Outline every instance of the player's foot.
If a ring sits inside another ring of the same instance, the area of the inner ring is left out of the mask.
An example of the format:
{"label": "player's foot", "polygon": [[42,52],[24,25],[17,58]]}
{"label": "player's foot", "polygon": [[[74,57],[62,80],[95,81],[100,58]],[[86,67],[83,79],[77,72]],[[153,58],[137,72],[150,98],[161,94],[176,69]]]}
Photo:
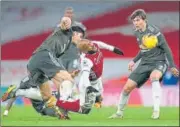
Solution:
{"label": "player's foot", "polygon": [[7,110],[5,110],[3,114],[3,116],[8,116],[9,111]]}
{"label": "player's foot", "polygon": [[107,118],[112,119],[118,118],[122,119],[123,117],[123,112],[116,112],[116,113],[109,117]]}
{"label": "player's foot", "polygon": [[97,108],[101,108],[102,106],[102,101],[103,99],[101,95],[100,96],[96,96],[96,98],[94,106]]}
{"label": "player's foot", "polygon": [[59,111],[62,113],[59,115],[59,119],[71,120],[70,119],[70,117],[68,115],[68,110],[64,110],[64,109],[59,107]]}
{"label": "player's foot", "polygon": [[158,111],[153,111],[153,113],[151,117],[153,119],[159,119],[160,115],[160,112]]}
{"label": "player's foot", "polygon": [[97,102],[93,105],[97,108],[101,108],[102,106],[101,102]]}
{"label": "player's foot", "polygon": [[10,85],[12,86],[9,86],[7,90],[4,94],[1,99],[2,101],[3,102],[11,98],[14,98],[15,96],[15,92],[16,86],[14,85]]}

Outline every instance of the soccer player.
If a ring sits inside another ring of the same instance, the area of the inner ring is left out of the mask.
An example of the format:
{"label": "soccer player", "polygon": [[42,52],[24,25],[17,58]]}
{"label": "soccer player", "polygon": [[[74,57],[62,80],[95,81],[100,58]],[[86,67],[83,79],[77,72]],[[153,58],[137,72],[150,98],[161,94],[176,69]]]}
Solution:
{"label": "soccer player", "polygon": [[[76,44],[71,43],[73,44],[70,44],[69,49],[71,50],[67,50],[65,54],[61,57],[60,61],[62,61],[62,63],[66,69],[67,71],[71,72],[77,69],[78,69],[78,60],[80,56],[79,51],[75,45]],[[72,25],[71,25],[73,28],[73,32],[74,30],[78,31],[81,31],[82,35],[81,36],[83,39],[85,36],[86,28],[81,22],[75,21],[74,11],[72,7],[68,7],[65,9],[64,16],[64,17],[68,17],[71,19]],[[79,27],[74,27],[77,26]]]}
{"label": "soccer player", "polygon": [[[130,17],[132,21],[135,28],[135,32],[134,33],[137,39],[140,50],[136,57],[128,64],[128,69],[132,72],[129,77],[121,93],[119,102],[117,112],[108,118],[122,118],[123,116],[124,109],[128,101],[131,91],[135,89],[136,87],[139,88],[150,78],[151,83],[152,85],[153,107],[152,119],[158,119],[160,115],[160,107],[161,89],[160,82],[162,78],[168,67],[167,62],[169,63],[169,66],[173,75],[177,76],[179,75],[179,71],[177,70],[173,60],[172,54],[170,49],[163,34],[162,34],[158,28],[153,25],[150,25],[147,20],[145,11],[141,9],[138,9],[133,12]],[[145,47],[144,38],[145,36],[149,37],[147,38],[156,37],[158,42],[156,46],[152,48],[148,48],[146,45]],[[141,61],[136,69],[132,71],[133,68],[136,62],[141,59]]]}
{"label": "soccer player", "polygon": [[[73,79],[70,73],[67,72],[63,65],[58,62],[57,59],[58,59],[64,54],[66,50],[68,50],[70,44],[73,43],[77,45],[78,45],[78,41],[81,39],[78,34],[77,32],[72,33],[71,25],[71,21],[72,20],[67,17],[63,17],[60,24],[60,27],[53,32],[34,52],[28,63],[27,67],[29,74],[30,75],[21,82],[27,85],[27,87],[29,87],[28,85],[34,85],[30,87],[39,87],[41,92],[42,97],[45,102],[47,107],[52,107],[56,110],[60,117],[64,118],[63,117],[62,113],[60,112],[59,111],[55,105],[56,103],[56,97],[52,96],[50,87],[49,80],[52,80],[57,87],[58,88],[63,80],[69,80],[73,82]],[[13,86],[9,87],[5,94],[3,95],[2,100],[3,102],[7,99],[10,92],[16,88]]]}
{"label": "soccer player", "polygon": [[86,39],[82,39],[79,46],[81,46],[79,48],[83,53],[81,56],[81,60],[80,64],[81,64],[80,74],[80,78],[78,86],[79,90],[79,99],[69,102],[71,101],[61,100],[61,99],[57,101],[57,106],[58,106],[66,110],[80,113],[84,114],[88,114],[91,110],[92,106],[95,102],[96,101],[100,103],[99,105],[101,106],[101,96],[103,91],[103,87],[101,78],[103,70],[103,55],[99,47],[112,51],[117,54],[122,55],[124,53],[117,48],[113,46],[105,44],[106,43],[95,41],[90,41]]}
{"label": "soccer player", "polygon": [[[30,99],[31,102],[33,107],[36,111],[38,113],[42,115],[42,116],[46,115],[54,117],[57,117],[57,115],[54,109],[50,107],[47,107],[45,102],[43,100],[39,89],[37,88],[31,88],[33,87],[26,89],[18,89],[13,93],[15,95],[12,95],[12,92],[11,94],[12,98],[9,99],[4,112],[3,114],[4,116],[8,116],[10,109],[11,109],[14,102],[17,98],[18,97],[25,97],[29,99]],[[57,95],[58,97],[58,92],[54,91],[52,91],[52,95],[56,97],[58,100]],[[69,117],[67,116],[66,116],[67,118]],[[66,115],[65,113],[64,115]]]}
{"label": "soccer player", "polygon": [[[89,109],[91,109],[89,105],[94,103],[88,103],[84,104],[84,102],[85,94],[88,92],[85,92],[87,86],[87,87],[91,85],[96,89],[96,96],[92,93],[89,92],[89,95],[85,98],[89,101],[87,102],[94,101],[93,97],[96,97],[97,95],[98,94],[100,95],[103,92],[99,90],[103,89],[102,88],[102,84],[100,76],[101,76],[102,72],[103,62],[103,58],[102,54],[99,49],[97,45],[98,44],[102,47],[100,48],[104,48],[114,52],[121,55],[123,54],[119,49],[113,46],[109,45],[106,44],[102,42],[96,43],[98,42],[96,41],[93,42],[97,44],[93,44],[92,42],[91,46],[88,40],[88,44],[84,43],[83,44],[83,40],[81,40],[81,45],[78,45],[78,48],[83,50],[81,50],[81,51],[85,52],[85,50],[91,50],[91,47],[94,45],[97,51],[97,53],[91,51],[91,52],[88,53],[93,53],[92,55],[90,54],[87,57],[88,59],[83,58],[81,61],[81,70],[82,68],[80,83],[79,87],[81,92],[80,93],[81,103],[83,106],[86,105],[82,113],[87,113],[87,111],[91,111]],[[11,98],[8,103],[5,110],[4,115],[8,115],[8,113],[11,107],[14,100],[19,96],[25,97],[30,99],[32,103],[33,106],[37,112],[43,115],[54,116],[56,116],[56,114],[54,114],[54,110],[51,108],[46,107],[38,88],[37,87],[33,88],[25,88],[24,84],[20,84],[23,85],[25,89],[21,89],[23,88],[21,86],[20,89],[11,92],[9,97],[11,97]],[[67,108],[69,107],[72,108],[79,105],[79,100],[75,100],[77,101],[73,101],[72,104],[75,103],[75,105],[71,105],[65,106],[67,109],[65,110],[64,111],[66,118],[66,119],[70,119],[65,111],[69,109]],[[92,67],[93,73],[86,75],[86,71],[84,70],[89,69],[89,71]],[[89,65],[91,65],[92,61],[94,61],[93,67],[89,66],[90,67],[85,66],[83,63],[87,61],[88,66]],[[72,73],[72,76],[75,77],[76,73]],[[61,99],[62,100],[64,101],[63,93]],[[89,84],[86,85],[84,85],[86,82],[84,81],[88,81],[87,83]],[[61,83],[67,86],[68,84]],[[100,60],[100,62],[98,63],[96,62]],[[68,101],[70,103],[68,99],[65,101]],[[89,83],[91,81],[91,84],[90,85]],[[90,81],[89,81],[89,76],[90,78],[90,80]],[[66,103],[62,103],[64,104],[66,105]],[[99,58],[96,60],[94,59]],[[70,82],[69,82],[70,84],[72,83]],[[33,85],[32,83],[31,87]],[[100,92],[102,92],[101,93],[97,93]],[[57,98],[59,98],[58,95]],[[59,106],[60,108],[62,107],[60,106]],[[89,61],[86,60],[88,60],[89,58]],[[31,83],[33,82],[28,82]],[[88,88],[91,89],[93,88]],[[58,103],[59,104],[61,101]],[[90,60],[90,64],[89,62]]]}

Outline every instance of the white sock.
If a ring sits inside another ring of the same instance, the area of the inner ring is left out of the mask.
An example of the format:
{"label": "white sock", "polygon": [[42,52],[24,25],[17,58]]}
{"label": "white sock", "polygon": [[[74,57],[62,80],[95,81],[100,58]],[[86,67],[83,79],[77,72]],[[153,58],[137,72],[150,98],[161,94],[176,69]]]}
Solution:
{"label": "white sock", "polygon": [[62,85],[60,93],[62,96],[60,97],[64,100],[68,100],[67,99],[72,96],[73,87],[73,83],[71,81],[67,80],[66,80],[62,82],[61,87]]}
{"label": "white sock", "polygon": [[120,100],[119,101],[117,113],[119,114],[123,112],[126,105],[127,105],[129,98],[129,96],[130,94],[123,91],[122,91],[120,95]]}
{"label": "white sock", "polygon": [[162,90],[160,84],[160,82],[158,81],[153,81],[152,84],[152,93],[153,103],[153,107],[154,111],[160,111],[161,96],[162,92],[161,94]]}
{"label": "white sock", "polygon": [[15,94],[17,95],[15,96],[21,96],[32,99],[37,100],[38,100],[42,101],[42,97],[39,89],[37,88],[30,88],[28,89],[18,89]]}

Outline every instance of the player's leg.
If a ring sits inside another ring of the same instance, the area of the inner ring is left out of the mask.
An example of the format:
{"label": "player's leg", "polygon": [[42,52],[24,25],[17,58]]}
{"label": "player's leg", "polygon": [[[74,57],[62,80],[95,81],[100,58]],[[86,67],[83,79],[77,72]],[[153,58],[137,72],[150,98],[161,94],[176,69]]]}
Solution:
{"label": "player's leg", "polygon": [[94,83],[95,82],[91,82],[92,87],[96,89],[98,92],[97,91],[96,96],[95,105],[93,105],[97,108],[101,108],[102,104],[103,96],[102,98],[103,94],[103,92],[104,88],[103,90],[103,85],[101,77]]}
{"label": "player's leg", "polygon": [[161,80],[163,75],[166,71],[167,70],[167,66],[166,63],[162,62],[159,63],[158,62],[155,66],[155,70],[154,67],[153,68],[152,66],[153,70],[151,73],[150,78],[152,86],[152,90],[153,106],[153,112],[151,117],[154,119],[158,119],[160,115],[160,107],[162,91],[160,83],[160,79]]}
{"label": "player's leg", "polygon": [[149,74],[150,74],[146,68],[146,67],[139,65],[130,75],[125,85],[124,86],[122,91],[120,95],[120,98],[118,106],[117,112],[108,118],[121,118],[123,117],[123,113],[126,105],[127,105],[130,95],[131,91],[135,89],[137,86],[138,88],[148,80],[149,76]]}
{"label": "player's leg", "polygon": [[67,100],[67,99],[72,97],[73,88],[74,84],[70,81],[69,80],[65,80],[61,83],[61,87],[60,91],[61,97],[63,100]]}
{"label": "player's leg", "polygon": [[14,98],[9,99],[4,112],[3,114],[4,116],[8,116],[9,112],[12,107],[14,102],[16,99],[16,97]]}
{"label": "player's leg", "polygon": [[46,103],[47,108],[48,107],[52,107],[56,110],[60,117],[64,116],[63,115],[58,109],[58,108],[56,105],[56,101],[57,101],[56,97],[53,96],[51,92],[51,86],[50,88],[51,83],[48,81],[53,78],[57,80],[57,81],[61,80],[61,81],[68,78],[71,78],[70,80],[72,79],[69,75],[68,76],[66,71],[62,71],[63,67],[63,66],[60,65],[50,52],[46,51],[42,51],[37,53],[36,53],[30,60],[28,64],[28,69],[31,75],[31,77],[35,85],[39,87],[43,99]]}
{"label": "player's leg", "polygon": [[96,96],[95,92],[92,92],[92,89],[94,88],[87,88],[85,98],[85,103],[83,103],[83,106],[80,99],[74,100],[68,100],[66,101],[62,100],[58,100],[56,105],[59,107],[60,107],[66,110],[79,113],[84,114],[88,114],[90,112],[95,101]]}
{"label": "player's leg", "polygon": [[[8,100],[8,99],[20,96],[28,98],[37,100],[41,100],[42,102],[42,97],[40,91],[38,87],[35,88],[35,86],[33,86],[33,81],[27,76],[21,81],[20,85],[16,86],[17,85],[11,85],[3,96],[2,99],[2,101]],[[8,94],[8,96],[5,96],[5,94]]]}

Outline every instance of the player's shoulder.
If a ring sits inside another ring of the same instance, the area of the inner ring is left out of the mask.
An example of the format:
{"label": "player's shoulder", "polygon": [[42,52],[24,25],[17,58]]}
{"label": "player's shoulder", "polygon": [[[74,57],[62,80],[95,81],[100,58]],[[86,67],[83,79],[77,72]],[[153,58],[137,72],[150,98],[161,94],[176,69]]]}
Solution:
{"label": "player's shoulder", "polygon": [[84,66],[92,66],[93,64],[92,60],[88,58],[86,54],[82,53],[80,57],[81,59],[81,65]]}
{"label": "player's shoulder", "polygon": [[160,30],[157,26],[152,24],[148,24],[147,28],[151,33],[156,34],[160,32]]}

